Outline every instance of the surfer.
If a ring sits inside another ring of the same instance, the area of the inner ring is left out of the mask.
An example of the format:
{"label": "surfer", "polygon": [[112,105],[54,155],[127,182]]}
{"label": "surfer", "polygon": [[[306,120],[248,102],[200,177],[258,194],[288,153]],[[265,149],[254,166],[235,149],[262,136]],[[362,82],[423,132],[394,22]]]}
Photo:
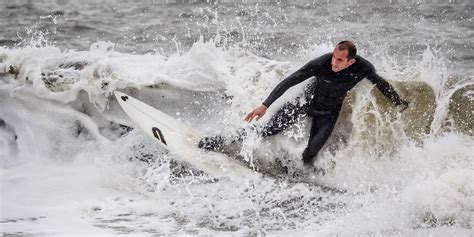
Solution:
{"label": "surfer", "polygon": [[[368,61],[358,55],[355,45],[350,41],[343,41],[338,43],[334,50],[311,61],[279,83],[261,105],[257,107],[244,118],[249,124],[254,119],[258,120],[265,115],[269,106],[291,87],[312,77],[312,81],[305,88],[301,96],[281,107],[260,132],[261,136],[266,137],[278,134],[303,117],[312,117],[312,124],[308,144],[302,155],[304,165],[310,165],[331,134],[337,120],[344,99],[348,91],[365,78],[372,82],[394,105],[401,106],[400,111],[404,111],[410,103],[402,99],[390,84],[376,73],[374,66]],[[225,138],[221,136],[203,138],[199,143],[200,148],[217,151],[225,142]]]}

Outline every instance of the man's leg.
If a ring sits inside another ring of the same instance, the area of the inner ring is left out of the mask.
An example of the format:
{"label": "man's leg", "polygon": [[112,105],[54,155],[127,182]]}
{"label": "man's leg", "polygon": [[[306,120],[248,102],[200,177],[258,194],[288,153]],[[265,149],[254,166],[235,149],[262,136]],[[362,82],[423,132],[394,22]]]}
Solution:
{"label": "man's leg", "polygon": [[199,140],[198,147],[209,151],[218,151],[222,146],[225,143],[226,139],[221,135],[216,135],[218,136],[206,137],[202,138],[200,141]]}
{"label": "man's leg", "polygon": [[301,119],[307,116],[308,106],[307,102],[306,104],[300,104],[298,97],[295,102],[291,103],[291,102],[286,103],[283,107],[278,110],[264,127],[261,132],[262,137],[266,137],[276,135]]}
{"label": "man's leg", "polygon": [[[260,134],[264,137],[275,135],[287,128],[291,125],[298,121],[299,118],[305,117],[308,109],[308,104],[301,104],[298,97],[293,103],[291,102],[286,103],[283,107],[278,110],[264,127],[261,131]],[[199,147],[204,149],[213,151],[217,151],[224,145],[226,141],[231,142],[237,141],[242,139],[242,135],[246,132],[242,130],[238,132],[238,136],[229,137],[225,137],[221,135],[210,137],[206,137],[201,140],[198,145]]]}
{"label": "man's leg", "polygon": [[310,133],[310,137],[307,148],[304,151],[302,155],[303,157],[303,163],[306,165],[310,165],[315,157],[323,146],[331,134],[337,120],[337,115],[323,115],[321,116],[314,116]]}

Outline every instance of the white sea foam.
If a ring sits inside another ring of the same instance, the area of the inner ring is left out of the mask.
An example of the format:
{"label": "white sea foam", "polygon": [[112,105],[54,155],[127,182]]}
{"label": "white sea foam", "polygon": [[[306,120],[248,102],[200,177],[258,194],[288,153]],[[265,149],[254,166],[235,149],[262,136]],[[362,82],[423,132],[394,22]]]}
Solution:
{"label": "white sea foam", "polygon": [[[1,227],[3,232],[25,232],[37,234],[103,234],[107,233],[206,234],[226,233],[245,234],[453,234],[468,235],[473,225],[473,136],[438,129],[447,116],[450,92],[446,92],[447,71],[431,49],[426,50],[419,66],[398,65],[401,71],[393,72],[381,65],[384,76],[400,80],[401,75],[413,75],[411,79],[427,82],[436,95],[436,110],[430,132],[415,139],[406,130],[417,104],[401,116],[372,92],[373,86],[366,81],[355,88],[350,105],[352,112],[344,115],[336,132],[342,136],[342,141],[332,142],[315,163],[327,169],[325,176],[315,175],[308,179],[345,192],[331,191],[314,184],[295,182],[287,178],[264,177],[258,180],[215,180],[179,162],[158,147],[138,129],[130,131],[118,124],[133,126],[110,95],[116,90],[124,90],[209,134],[232,133],[235,129],[248,126],[242,121],[245,113],[261,102],[281,79],[313,56],[322,54],[331,49],[326,45],[314,46],[314,54],[301,56],[301,62],[281,62],[262,58],[235,46],[223,49],[201,39],[188,52],[167,56],[157,54],[129,54],[117,52],[113,43],[99,42],[92,44],[89,51],[61,50],[53,46],[1,49],[0,116],[1,200]],[[301,121],[284,134],[264,140],[251,133],[245,141],[241,154],[256,167],[260,164],[271,166],[279,161],[288,166],[290,173],[302,169],[298,159],[306,141],[308,122]],[[256,125],[263,125],[281,104],[298,95],[302,84],[289,91],[271,107],[269,114]],[[7,73],[11,65],[18,72],[17,76]],[[425,68],[418,77],[412,72]],[[408,99],[417,102],[416,95]],[[263,170],[274,168],[258,167]]]}

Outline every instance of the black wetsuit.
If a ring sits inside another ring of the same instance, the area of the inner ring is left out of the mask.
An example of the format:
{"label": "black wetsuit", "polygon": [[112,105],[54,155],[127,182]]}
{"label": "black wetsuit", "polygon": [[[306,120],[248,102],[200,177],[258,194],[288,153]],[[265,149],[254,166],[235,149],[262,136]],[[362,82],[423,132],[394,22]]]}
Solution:
{"label": "black wetsuit", "polygon": [[[309,164],[317,154],[331,134],[335,124],[344,99],[348,91],[352,89],[355,85],[365,78],[375,84],[378,89],[396,105],[402,104],[406,105],[408,103],[401,99],[392,86],[377,74],[372,64],[360,56],[356,56],[356,62],[347,68],[339,72],[334,72],[331,65],[332,53],[328,53],[311,61],[279,83],[263,103],[267,108],[286,91],[291,87],[304,81],[309,78],[313,78],[313,81],[306,87],[303,100],[300,96],[295,100],[287,103],[281,108],[277,112],[264,127],[262,131],[262,136],[265,137],[275,135],[287,128],[292,124],[298,121],[298,118],[309,116],[313,117],[313,120],[308,145],[303,154],[303,161]],[[200,147],[206,148],[206,144],[200,144]]]}

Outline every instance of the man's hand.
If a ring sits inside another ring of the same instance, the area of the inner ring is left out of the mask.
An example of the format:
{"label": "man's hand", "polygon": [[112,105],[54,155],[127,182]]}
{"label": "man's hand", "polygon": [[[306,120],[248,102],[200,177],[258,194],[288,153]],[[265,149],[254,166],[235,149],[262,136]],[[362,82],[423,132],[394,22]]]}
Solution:
{"label": "man's hand", "polygon": [[399,112],[401,113],[405,111],[409,106],[410,102],[402,99],[400,100],[401,102],[399,105],[401,108]]}
{"label": "man's hand", "polygon": [[263,117],[267,110],[267,108],[266,106],[262,104],[256,108],[245,117],[245,121],[249,122],[249,123],[256,117],[257,122],[261,117]]}

